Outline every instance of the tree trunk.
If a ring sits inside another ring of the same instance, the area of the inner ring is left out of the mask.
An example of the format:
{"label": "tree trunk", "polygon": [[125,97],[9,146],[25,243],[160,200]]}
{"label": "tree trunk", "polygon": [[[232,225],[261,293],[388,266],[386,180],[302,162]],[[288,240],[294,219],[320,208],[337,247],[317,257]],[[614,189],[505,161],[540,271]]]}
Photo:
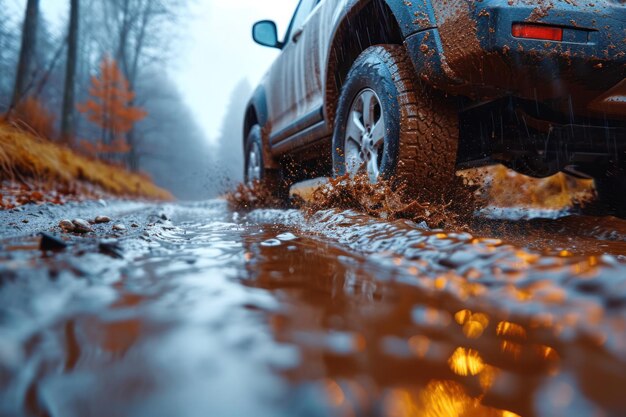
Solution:
{"label": "tree trunk", "polygon": [[63,142],[69,145],[73,145],[75,124],[74,122],[75,92],[75,82],[77,63],[79,20],[79,0],[71,0],[71,6],[68,41],[68,51],[66,65],[66,74],[64,92],[64,96],[62,112],[61,133],[61,138]]}
{"label": "tree trunk", "polygon": [[128,145],[129,145],[130,149],[128,153],[127,160],[127,164],[129,169],[134,172],[139,172],[139,153],[137,148],[138,144],[136,142],[136,132],[134,126],[127,134],[126,139]]}
{"label": "tree trunk", "polygon": [[[126,74],[131,90],[135,90],[135,85],[138,73],[139,61],[144,46],[144,42],[149,22],[152,16],[152,5],[154,4],[148,1],[143,11],[138,35],[135,44],[134,55],[129,69],[127,65],[127,74]],[[138,172],[140,167],[139,153],[137,147],[139,146],[137,138],[136,126],[133,126],[127,134],[127,142],[130,147],[130,150],[128,156],[128,165],[132,172]],[[133,107],[135,103],[133,99],[129,105]]]}
{"label": "tree trunk", "polygon": [[26,88],[33,63],[33,58],[35,53],[36,45],[37,29],[39,17],[39,0],[28,0],[23,26],[21,47],[19,60],[16,75],[15,85],[10,109],[15,108],[26,92]]}

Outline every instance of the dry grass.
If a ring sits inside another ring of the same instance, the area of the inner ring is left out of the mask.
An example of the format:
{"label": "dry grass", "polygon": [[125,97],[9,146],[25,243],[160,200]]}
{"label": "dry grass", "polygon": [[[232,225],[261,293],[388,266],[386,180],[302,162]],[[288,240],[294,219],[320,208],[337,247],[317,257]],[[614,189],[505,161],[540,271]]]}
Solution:
{"label": "dry grass", "polygon": [[38,99],[31,97],[26,97],[16,107],[11,114],[10,119],[12,124],[22,127],[27,131],[34,132],[37,136],[47,138],[53,137],[54,133],[55,119],[54,114]]}
{"label": "dry grass", "polygon": [[39,138],[33,134],[5,124],[0,124],[0,179],[9,180],[16,180],[30,179],[69,186],[77,182],[87,182],[100,187],[105,191],[117,196],[132,196],[163,200],[172,200],[171,194],[153,184],[149,177],[145,175],[132,173],[118,166],[110,165],[98,160],[82,156],[69,149]]}

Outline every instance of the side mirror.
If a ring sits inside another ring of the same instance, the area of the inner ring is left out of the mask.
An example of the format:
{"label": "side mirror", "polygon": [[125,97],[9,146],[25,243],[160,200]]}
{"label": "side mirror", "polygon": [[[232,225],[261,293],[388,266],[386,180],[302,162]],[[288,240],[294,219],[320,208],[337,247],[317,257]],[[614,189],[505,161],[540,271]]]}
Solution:
{"label": "side mirror", "polygon": [[278,39],[276,24],[272,21],[266,20],[255,23],[253,27],[252,34],[254,41],[261,45],[275,48],[282,49],[283,45]]}

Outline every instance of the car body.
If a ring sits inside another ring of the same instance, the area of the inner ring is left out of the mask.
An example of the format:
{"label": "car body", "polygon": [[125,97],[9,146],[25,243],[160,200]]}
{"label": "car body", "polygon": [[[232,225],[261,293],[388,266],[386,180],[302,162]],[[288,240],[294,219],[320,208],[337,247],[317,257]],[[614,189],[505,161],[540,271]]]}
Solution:
{"label": "car body", "polygon": [[245,115],[244,140],[254,125],[261,127],[264,159],[268,167],[277,167],[287,158],[304,163],[311,160],[324,161],[330,157],[338,101],[344,82],[354,62],[367,48],[381,44],[402,45],[412,64],[412,76],[416,83],[441,92],[452,101],[458,115],[458,136],[457,167],[467,167],[500,162],[525,174],[541,177],[564,171],[587,177],[598,177],[624,159],[626,108],[626,3],[615,0],[599,0],[592,2],[513,0],[419,0],[301,0],[284,41],[274,44],[283,50],[251,98]]}

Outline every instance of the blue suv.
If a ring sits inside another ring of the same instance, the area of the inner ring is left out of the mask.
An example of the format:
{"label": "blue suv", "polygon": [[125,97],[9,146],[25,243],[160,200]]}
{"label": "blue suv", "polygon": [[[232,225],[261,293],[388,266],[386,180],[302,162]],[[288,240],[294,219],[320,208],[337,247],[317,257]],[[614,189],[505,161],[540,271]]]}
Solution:
{"label": "blue suv", "polygon": [[404,186],[409,194],[438,199],[452,183],[457,169],[499,163],[532,177],[546,177],[561,171],[580,177],[595,179],[599,200],[623,215],[626,211],[626,3],[616,0],[596,0],[592,2],[519,0],[301,0],[284,39],[279,40],[274,22],[262,20],[253,26],[253,37],[259,44],[283,50],[250,100],[244,122],[245,175],[248,181],[261,180],[281,194],[290,182],[321,175],[366,174],[373,183],[382,178]]}

